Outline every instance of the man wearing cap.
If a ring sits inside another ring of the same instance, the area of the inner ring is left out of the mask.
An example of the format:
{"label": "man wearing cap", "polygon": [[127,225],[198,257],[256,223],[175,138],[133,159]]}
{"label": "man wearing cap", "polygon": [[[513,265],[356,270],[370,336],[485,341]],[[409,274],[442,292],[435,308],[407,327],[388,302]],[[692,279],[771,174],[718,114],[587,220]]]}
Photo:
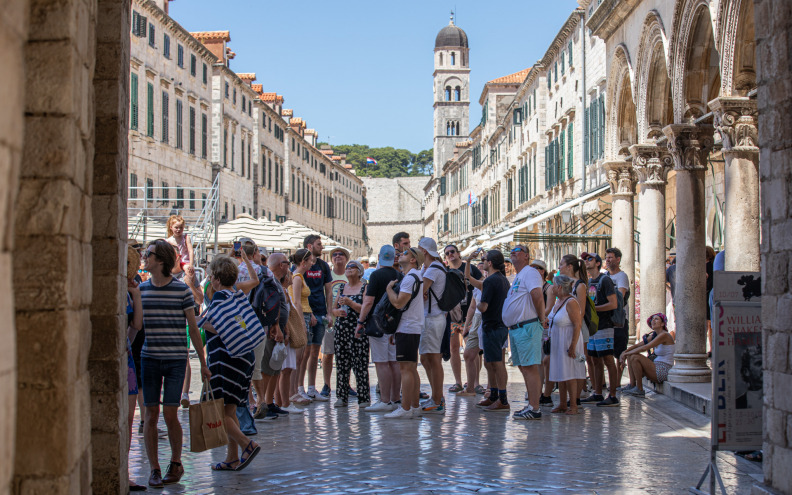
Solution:
{"label": "man wearing cap", "polygon": [[[372,273],[377,269],[378,260],[376,256],[373,255],[368,258],[367,264],[370,266],[365,267],[363,278],[364,280],[368,282]],[[364,265],[365,266],[365,262]]]}
{"label": "man wearing cap", "polygon": [[425,414],[445,414],[445,402],[442,389],[443,385],[444,373],[441,360],[441,346],[446,327],[447,312],[442,310],[438,306],[438,301],[443,297],[446,281],[446,267],[442,264],[435,240],[424,236],[419,242],[418,249],[423,253],[424,259],[422,276],[423,280],[423,290],[425,326],[420,340],[419,353],[431,387],[431,396],[424,404],[422,409]]}
{"label": "man wearing cap", "polygon": [[541,388],[541,379],[539,369],[542,357],[542,335],[545,322],[545,303],[542,291],[543,281],[541,275],[536,269],[529,266],[530,256],[528,248],[523,245],[517,245],[509,254],[515,269],[516,274],[503,306],[503,323],[508,327],[513,364],[518,367],[523,376],[530,404],[514,414],[512,418],[522,420],[541,420],[540,402]]}
{"label": "man wearing cap", "polygon": [[[601,272],[602,258],[597,254],[583,252],[580,257],[584,262],[589,278],[589,297],[594,301],[599,320],[598,332],[590,337],[587,349],[594,368],[590,373],[593,383],[594,392],[587,398],[581,400],[581,404],[595,404],[601,407],[614,407],[619,405],[619,401],[616,395],[616,388],[618,384],[617,369],[614,357],[614,326],[612,318],[613,311],[617,309],[618,305],[615,287],[611,278]],[[604,384],[603,367],[607,367],[609,378],[609,397],[605,400],[602,395]]]}
{"label": "man wearing cap", "polygon": [[[380,337],[368,337],[372,361],[375,365],[380,391],[380,400],[364,410],[370,413],[389,412],[396,409],[400,401],[401,379],[400,367],[396,359],[396,349],[395,342],[391,343],[388,335]],[[401,281],[403,275],[394,268],[395,250],[393,246],[383,245],[380,250],[377,262],[378,268],[371,273],[364,297],[356,330],[356,335],[364,336],[365,323],[373,309],[386,294],[388,285],[395,281]]]}
{"label": "man wearing cap", "polygon": [[[322,355],[322,368],[324,383],[320,395],[329,399],[331,391],[330,383],[331,379],[335,349],[335,339],[334,330],[332,324],[326,331],[323,339],[320,351]],[[349,260],[350,255],[349,251],[342,247],[335,247],[330,253],[330,257],[332,265],[331,300],[331,304],[335,303],[341,285],[349,282],[345,274],[346,265]],[[330,321],[335,321],[332,317]]]}

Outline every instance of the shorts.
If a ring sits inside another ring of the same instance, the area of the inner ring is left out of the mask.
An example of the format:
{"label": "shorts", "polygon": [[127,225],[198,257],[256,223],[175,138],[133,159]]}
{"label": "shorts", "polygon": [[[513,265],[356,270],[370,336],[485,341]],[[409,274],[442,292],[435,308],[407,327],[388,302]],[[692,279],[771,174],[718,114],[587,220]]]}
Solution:
{"label": "shorts", "polygon": [[605,328],[603,329],[599,329],[595,335],[591,336],[587,346],[589,356],[596,358],[613,355],[614,353],[614,328]]}
{"label": "shorts", "polygon": [[390,343],[390,337],[386,335],[381,337],[368,337],[370,350],[371,350],[371,360],[375,363],[384,363],[396,361],[396,345]]}
{"label": "shorts", "polygon": [[[426,354],[437,354],[441,353],[441,346],[446,327],[446,313],[438,313],[440,314],[426,316],[424,330],[420,337],[420,341],[419,352],[421,355]],[[397,358],[398,356],[398,348],[397,350]]]}
{"label": "shorts", "polygon": [[421,334],[417,334],[395,333],[396,362],[417,362],[418,360],[419,347],[423,340]]}
{"label": "shorts", "polygon": [[541,364],[542,358],[542,342],[543,326],[539,321],[535,321],[509,331],[511,349],[511,355],[512,361],[515,366],[531,366]]}
{"label": "shorts", "polygon": [[335,331],[326,330],[322,342],[320,352],[324,355],[331,355],[335,353],[334,338]]}
{"label": "shorts", "polygon": [[[258,379],[262,379],[262,375],[275,376],[279,374],[281,370],[279,369],[274,369],[269,365],[276,343],[274,339],[265,338],[263,345],[264,345],[261,356],[256,355],[256,367],[258,370]],[[255,378],[256,372],[254,371],[254,380]],[[256,350],[258,350],[257,346]]]}
{"label": "shorts", "polygon": [[149,358],[141,357],[142,370],[144,407],[160,406],[160,394],[162,394],[162,405],[176,407],[180,405],[183,384],[186,372],[187,359],[165,359]]}
{"label": "shorts", "polygon": [[131,351],[128,351],[128,372],[127,376],[128,386],[128,395],[138,395],[138,386],[136,374],[135,364],[132,355]]}
{"label": "shorts", "polygon": [[655,360],[654,363],[656,369],[656,373],[658,381],[657,383],[662,383],[668,379],[668,372],[673,366],[669,364],[664,362],[659,362]]}
{"label": "shorts", "polygon": [[261,369],[261,362],[265,347],[268,340],[269,340],[266,336],[259,345],[254,348],[254,367],[252,373],[251,380],[262,380]]}
{"label": "shorts", "polygon": [[503,362],[503,348],[509,336],[509,330],[504,326],[500,326],[493,329],[488,329],[482,330],[485,336],[483,349],[484,359],[487,363],[499,362]]}
{"label": "shorts", "polygon": [[297,351],[289,345],[286,346],[287,351],[287,355],[282,364],[281,370],[292,369],[297,369],[297,361],[296,357]]}
{"label": "shorts", "polygon": [[617,360],[621,355],[627,349],[628,345],[628,328],[614,328],[614,354]]}
{"label": "shorts", "polygon": [[316,345],[318,346],[322,344],[325,333],[325,328],[324,323],[321,317],[317,318],[317,324],[313,326],[310,325],[311,313],[303,313],[305,323],[307,330],[307,346]]}
{"label": "shorts", "polygon": [[465,348],[479,348],[481,347],[479,339],[479,328],[481,324],[481,314],[475,314],[472,320],[468,335],[465,340]]}

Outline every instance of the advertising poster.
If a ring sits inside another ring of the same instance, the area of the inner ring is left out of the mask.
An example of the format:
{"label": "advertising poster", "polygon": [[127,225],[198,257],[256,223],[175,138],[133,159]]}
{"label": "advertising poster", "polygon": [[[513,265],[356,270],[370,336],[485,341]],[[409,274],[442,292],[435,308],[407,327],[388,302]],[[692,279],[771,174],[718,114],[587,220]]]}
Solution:
{"label": "advertising poster", "polygon": [[759,275],[755,273],[715,272],[714,288],[716,336],[714,344],[713,363],[714,372],[713,395],[716,401],[713,413],[713,441],[720,450],[750,450],[762,448],[762,408],[763,404],[762,339],[761,306],[759,288]]}

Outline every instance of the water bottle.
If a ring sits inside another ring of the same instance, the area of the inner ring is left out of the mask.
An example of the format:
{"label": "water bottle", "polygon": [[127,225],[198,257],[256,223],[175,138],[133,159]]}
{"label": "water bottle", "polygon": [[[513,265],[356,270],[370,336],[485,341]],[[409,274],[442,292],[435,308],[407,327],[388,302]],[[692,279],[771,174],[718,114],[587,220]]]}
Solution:
{"label": "water bottle", "polygon": [[339,307],[339,311],[342,313],[342,317],[347,317],[349,314],[349,310],[350,310],[349,306],[345,305]]}

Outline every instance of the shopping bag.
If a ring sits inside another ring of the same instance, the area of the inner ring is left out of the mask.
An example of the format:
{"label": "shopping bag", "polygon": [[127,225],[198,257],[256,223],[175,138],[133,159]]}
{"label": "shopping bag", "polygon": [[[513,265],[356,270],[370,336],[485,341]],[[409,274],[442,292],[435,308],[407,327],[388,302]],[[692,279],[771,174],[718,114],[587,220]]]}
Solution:
{"label": "shopping bag", "polygon": [[286,345],[281,342],[277,342],[274,347],[268,364],[271,369],[276,370],[280,370],[288,352]]}
{"label": "shopping bag", "polygon": [[215,399],[211,387],[205,380],[199,403],[191,404],[189,408],[190,438],[190,452],[199,452],[223,446],[228,443],[227,433],[225,428],[224,403],[223,399]]}

